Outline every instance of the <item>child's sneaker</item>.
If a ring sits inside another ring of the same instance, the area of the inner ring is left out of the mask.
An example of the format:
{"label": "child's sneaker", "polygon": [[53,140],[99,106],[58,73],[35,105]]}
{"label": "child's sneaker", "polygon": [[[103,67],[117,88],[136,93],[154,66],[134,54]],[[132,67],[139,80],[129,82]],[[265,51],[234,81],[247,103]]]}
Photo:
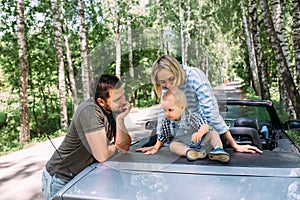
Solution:
{"label": "child's sneaker", "polygon": [[200,141],[196,143],[194,142],[192,142],[189,147],[192,149],[201,149],[201,141]]}
{"label": "child's sneaker", "polygon": [[198,149],[194,148],[196,149],[188,149],[186,153],[186,156],[188,160],[193,161],[200,159],[204,159],[207,156],[206,151],[205,149]]}
{"label": "child's sneaker", "polygon": [[230,154],[226,153],[223,148],[219,146],[218,146],[216,147],[212,150],[210,151],[208,155],[209,159],[214,160],[216,160],[224,163],[228,163],[229,162],[231,158]]}

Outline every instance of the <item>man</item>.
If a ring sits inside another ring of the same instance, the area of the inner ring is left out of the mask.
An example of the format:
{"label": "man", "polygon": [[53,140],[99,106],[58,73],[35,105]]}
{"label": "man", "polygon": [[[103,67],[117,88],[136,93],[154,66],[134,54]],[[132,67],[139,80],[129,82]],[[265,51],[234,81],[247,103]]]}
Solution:
{"label": "man", "polygon": [[119,79],[113,75],[102,75],[97,82],[95,86],[95,91],[94,98],[91,98],[81,103],[77,109],[74,115],[68,131],[63,142],[56,152],[55,151],[51,158],[47,163],[43,173],[42,184],[43,182],[43,190],[46,200],[50,199],[65,185],[76,175],[89,165],[96,161],[101,162],[105,161],[113,155],[118,150],[122,152],[128,151],[131,143],[131,138],[128,133],[124,124],[124,117],[129,113],[130,105],[125,99],[124,90]]}

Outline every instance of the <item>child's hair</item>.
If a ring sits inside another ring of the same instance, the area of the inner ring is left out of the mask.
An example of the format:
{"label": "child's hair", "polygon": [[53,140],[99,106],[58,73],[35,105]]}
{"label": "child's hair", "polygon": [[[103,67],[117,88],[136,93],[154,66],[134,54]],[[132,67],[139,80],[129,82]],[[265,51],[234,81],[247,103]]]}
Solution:
{"label": "child's hair", "polygon": [[166,100],[167,97],[173,96],[175,99],[175,103],[179,106],[184,106],[185,109],[187,106],[187,100],[185,95],[183,91],[177,88],[171,88],[169,89],[163,94],[162,99],[162,100]]}

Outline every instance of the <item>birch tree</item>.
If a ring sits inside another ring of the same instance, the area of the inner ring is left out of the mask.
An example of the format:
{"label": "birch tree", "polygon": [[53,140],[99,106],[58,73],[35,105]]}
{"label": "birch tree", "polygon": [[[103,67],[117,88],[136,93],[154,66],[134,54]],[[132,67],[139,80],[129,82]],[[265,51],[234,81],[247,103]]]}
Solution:
{"label": "birch tree", "polygon": [[276,35],[276,34],[272,20],[271,14],[268,5],[267,0],[260,0],[260,5],[262,12],[263,21],[266,29],[266,31],[269,37],[273,52],[274,52],[275,56],[276,59],[279,66],[278,68],[279,72],[282,76],[282,79],[284,83],[284,85],[287,91],[288,96],[290,99],[295,110],[296,117],[300,119],[300,96],[296,89],[290,70],[288,66],[288,62],[285,58],[283,51],[280,45],[280,42]]}
{"label": "birch tree", "polygon": [[165,36],[166,29],[168,29],[164,26],[167,26],[168,23],[165,23],[165,12],[163,6],[162,0],[158,0],[156,1],[157,11],[157,15],[156,13],[157,20],[156,20],[158,24],[157,26],[160,28],[158,28],[160,31],[160,36],[158,42],[158,57],[161,56],[161,50],[164,54],[168,54],[168,41]]}
{"label": "birch tree", "polygon": [[241,0],[240,5],[242,12],[242,17],[243,25],[246,41],[247,48],[249,59],[250,66],[252,74],[253,82],[254,86],[254,90],[255,90],[257,95],[260,96],[261,92],[260,91],[260,85],[258,77],[257,65],[257,61],[255,56],[252,34],[251,36],[248,28],[248,24],[245,11],[245,8]]}
{"label": "birch tree", "polygon": [[185,66],[186,60],[184,51],[185,47],[185,44],[184,39],[185,41],[184,32],[183,22],[184,18],[184,14],[183,10],[182,5],[183,2],[179,0],[179,14],[180,26],[180,30],[181,46],[182,61],[182,65],[183,63]]}
{"label": "birch tree", "polygon": [[184,1],[179,0],[179,12],[180,30],[181,44],[181,48],[182,64],[186,66],[187,65],[188,51],[189,38],[190,20],[190,2],[189,0],[186,2],[187,14],[187,19],[185,19],[185,12]]}
{"label": "birch tree", "polygon": [[[291,62],[288,44],[289,43],[286,35],[283,10],[280,0],[271,0],[271,4],[270,4],[272,12],[272,18],[274,25],[275,32],[279,42],[280,42],[280,47],[282,50],[285,59],[287,63],[288,69],[292,70],[291,69]],[[296,116],[295,111],[290,98],[288,96],[286,87],[284,83],[283,74],[279,73],[278,76],[279,87],[280,95],[280,101],[281,109],[284,110],[288,110],[290,117],[291,115],[294,119]],[[278,73],[281,70],[279,69],[278,69]]]}
{"label": "birch tree", "polygon": [[257,92],[261,98],[266,100],[270,100],[270,95],[268,79],[267,74],[267,68],[264,61],[262,52],[261,41],[260,33],[258,23],[258,19],[256,1],[254,0],[249,0],[248,3],[249,23],[253,47],[254,54],[254,58],[256,62],[257,72],[258,83],[259,91]]}
{"label": "birch tree", "polygon": [[84,99],[88,99],[90,96],[90,82],[89,77],[90,77],[89,73],[88,54],[88,42],[87,38],[86,21],[84,9],[84,4],[83,0],[78,0],[78,9],[80,21],[80,32],[79,30],[80,38],[80,45],[81,63],[82,81],[83,93],[83,97]]}
{"label": "birch tree", "polygon": [[58,65],[58,69],[59,89],[60,109],[61,128],[63,129],[67,129],[68,125],[67,109],[66,102],[66,90],[65,81],[64,62],[63,51],[62,47],[61,38],[61,33],[60,31],[61,27],[59,7],[57,1],[58,0],[51,0],[51,4],[53,19],[54,39],[56,51],[56,56]]}
{"label": "birch tree", "polygon": [[298,87],[298,92],[300,92],[300,4],[299,0],[293,0],[292,3],[292,12],[293,26],[292,24],[293,40],[294,54],[295,62],[296,79],[297,89]]}
{"label": "birch tree", "polygon": [[119,0],[115,0],[114,4],[115,6],[114,26],[115,39],[116,49],[116,68],[115,70],[116,76],[120,78],[121,76],[121,47],[120,30],[120,4]]}
{"label": "birch tree", "polygon": [[69,45],[68,37],[66,28],[64,22],[62,24],[62,30],[64,38],[64,42],[66,50],[66,54],[69,70],[69,77],[71,89],[72,96],[73,102],[73,110],[75,111],[77,109],[78,105],[77,91],[76,86],[74,75],[73,63],[72,60],[71,53]]}
{"label": "birch tree", "polygon": [[19,90],[20,119],[20,127],[19,142],[22,144],[29,141],[30,139],[29,115],[28,108],[28,67],[29,67],[27,55],[26,39],[25,34],[24,10],[24,0],[18,0],[17,3],[17,32],[18,52],[20,65]]}
{"label": "birch tree", "polygon": [[132,37],[132,31],[131,26],[132,16],[130,10],[132,6],[132,0],[129,0],[127,4],[127,39],[128,51],[129,69],[129,73],[131,78],[134,79],[134,72],[133,59],[133,55],[132,48],[133,50]]}
{"label": "birch tree", "polygon": [[[132,35],[132,31],[131,27],[132,17],[131,10],[133,5],[132,4],[132,0],[129,0],[127,3],[127,41],[128,51],[129,69],[129,74],[132,81],[134,81],[134,74],[133,57],[133,52]],[[133,90],[131,94],[131,101],[135,106],[135,91]]]}

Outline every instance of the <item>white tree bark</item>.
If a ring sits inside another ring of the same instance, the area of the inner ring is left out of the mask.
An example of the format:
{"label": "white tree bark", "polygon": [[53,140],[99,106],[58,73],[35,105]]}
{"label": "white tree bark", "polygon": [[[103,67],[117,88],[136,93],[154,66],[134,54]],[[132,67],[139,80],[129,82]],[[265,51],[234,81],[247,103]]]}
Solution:
{"label": "white tree bark", "polygon": [[53,17],[54,39],[56,51],[56,55],[58,64],[58,69],[59,89],[60,109],[61,128],[63,129],[67,129],[68,125],[67,109],[66,102],[66,92],[65,79],[64,64],[63,51],[61,41],[61,34],[60,30],[61,26],[60,20],[59,14],[60,16],[59,10],[58,3],[57,5],[57,0],[51,0],[51,4],[53,16]]}
{"label": "white tree bark", "polygon": [[81,55],[81,59],[82,77],[83,97],[84,99],[88,99],[90,96],[90,82],[89,77],[90,77],[89,73],[88,56],[88,42],[87,37],[86,22],[84,8],[84,4],[83,0],[78,0],[78,5],[80,21],[80,37]]}
{"label": "white tree bark", "polygon": [[17,32],[18,52],[20,64],[19,90],[20,90],[19,94],[20,114],[20,127],[19,142],[22,144],[30,140],[29,114],[28,109],[28,61],[27,54],[26,39],[25,34],[24,11],[24,0],[18,0],[17,3]]}

